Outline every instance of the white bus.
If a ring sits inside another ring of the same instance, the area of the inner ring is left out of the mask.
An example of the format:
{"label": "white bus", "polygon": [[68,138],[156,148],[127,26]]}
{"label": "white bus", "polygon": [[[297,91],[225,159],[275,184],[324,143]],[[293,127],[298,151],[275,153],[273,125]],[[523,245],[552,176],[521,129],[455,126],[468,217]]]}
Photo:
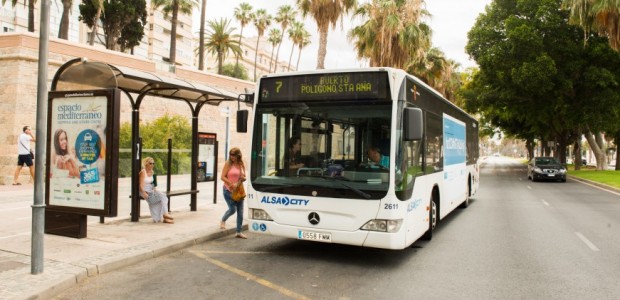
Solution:
{"label": "white bus", "polygon": [[[366,68],[351,70],[324,70],[266,75],[259,80],[254,100],[251,152],[249,157],[247,199],[250,232],[312,241],[391,249],[404,249],[420,238],[430,239],[437,222],[459,206],[466,207],[479,185],[478,122],[417,78],[401,70],[386,68]],[[370,161],[368,153],[374,150],[380,153],[381,162]]]}

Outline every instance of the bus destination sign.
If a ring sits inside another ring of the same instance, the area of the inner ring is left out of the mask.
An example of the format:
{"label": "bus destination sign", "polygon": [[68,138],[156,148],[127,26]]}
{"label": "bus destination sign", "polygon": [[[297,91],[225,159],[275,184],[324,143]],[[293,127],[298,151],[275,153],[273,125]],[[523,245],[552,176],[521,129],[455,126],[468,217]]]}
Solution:
{"label": "bus destination sign", "polygon": [[298,75],[278,77],[270,77],[261,79],[259,102],[263,103],[276,102],[326,101],[341,100],[347,101],[360,100],[389,100],[389,94],[388,77],[387,72],[382,71],[378,72],[358,72],[319,74]]}

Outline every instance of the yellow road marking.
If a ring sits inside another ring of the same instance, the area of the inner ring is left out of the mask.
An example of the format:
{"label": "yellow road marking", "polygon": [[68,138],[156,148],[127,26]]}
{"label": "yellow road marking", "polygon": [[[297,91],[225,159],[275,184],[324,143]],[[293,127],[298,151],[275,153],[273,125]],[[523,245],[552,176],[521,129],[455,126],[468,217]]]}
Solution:
{"label": "yellow road marking", "polygon": [[282,294],[295,299],[302,300],[308,300],[311,299],[300,294],[294,292],[276,284],[252,274],[236,268],[225,263],[207,256],[204,253],[196,251],[188,251],[191,253],[221,268],[251,280],[259,284],[272,289]]}

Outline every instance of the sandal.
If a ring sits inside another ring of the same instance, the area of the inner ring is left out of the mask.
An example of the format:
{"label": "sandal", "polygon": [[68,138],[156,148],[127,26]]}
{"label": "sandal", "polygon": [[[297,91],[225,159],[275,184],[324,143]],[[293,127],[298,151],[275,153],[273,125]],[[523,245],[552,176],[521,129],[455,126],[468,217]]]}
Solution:
{"label": "sandal", "polygon": [[237,238],[246,239],[247,239],[247,235],[246,237],[245,235],[241,233],[237,233],[235,237]]}
{"label": "sandal", "polygon": [[220,221],[220,229],[226,229],[225,224],[226,223],[222,221],[221,223]]}
{"label": "sandal", "polygon": [[20,185],[22,184],[18,182],[16,183],[11,184],[15,186],[16,185]]}
{"label": "sandal", "polygon": [[162,218],[170,220],[174,220],[175,219],[171,216],[167,214],[162,216],[164,217]]}
{"label": "sandal", "polygon": [[164,219],[163,222],[164,223],[170,224],[174,224],[174,221],[168,219]]}

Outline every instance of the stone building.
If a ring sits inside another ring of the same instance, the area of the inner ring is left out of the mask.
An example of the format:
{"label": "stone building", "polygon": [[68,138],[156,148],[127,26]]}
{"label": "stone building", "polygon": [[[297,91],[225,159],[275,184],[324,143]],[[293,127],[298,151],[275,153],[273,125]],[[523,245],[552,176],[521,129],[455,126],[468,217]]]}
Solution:
{"label": "stone building", "polygon": [[[29,125],[36,131],[40,130],[36,126],[39,35],[30,33],[0,33],[0,72],[5,75],[0,78],[0,123],[3,129],[0,134],[0,184],[10,184],[17,161],[17,138],[23,126]],[[255,83],[199,71],[191,67],[177,66],[174,74],[158,70],[156,62],[127,54],[76,43],[60,39],[51,38],[49,43],[48,90],[50,89],[51,80],[59,67],[69,60],[80,57],[86,57],[92,61],[99,61],[184,80],[222,89],[238,94],[254,89]],[[199,131],[216,133],[220,142],[218,164],[222,167],[225,151],[226,119],[221,113],[221,109],[228,107],[231,112],[237,111],[237,102],[223,102],[218,106],[207,105],[201,112],[199,119]],[[159,98],[147,97],[140,109],[141,122],[155,119],[166,114],[186,116],[191,120],[191,112],[185,102]],[[237,133],[232,125],[230,131],[230,147],[239,146],[245,154],[249,147],[249,133]],[[121,104],[121,122],[131,122],[131,105],[124,95]],[[28,170],[24,168],[19,179],[23,182],[28,182]],[[230,117],[230,125],[236,123],[234,112]],[[242,103],[240,108],[252,110]]]}

